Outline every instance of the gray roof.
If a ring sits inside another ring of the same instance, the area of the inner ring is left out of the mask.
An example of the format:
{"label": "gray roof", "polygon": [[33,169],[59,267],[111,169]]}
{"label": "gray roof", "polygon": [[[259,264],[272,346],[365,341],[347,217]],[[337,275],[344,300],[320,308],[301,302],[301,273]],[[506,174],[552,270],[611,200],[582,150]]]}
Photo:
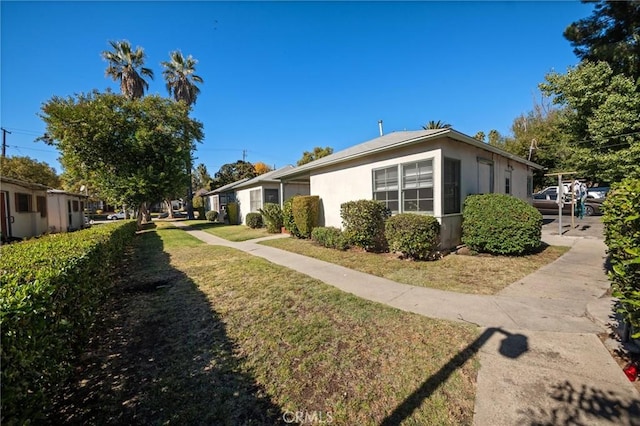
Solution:
{"label": "gray roof", "polygon": [[231,190],[236,186],[250,179],[248,178],[243,178],[243,179],[236,181],[218,188],[208,192],[204,195],[211,195],[219,193],[226,192]]}
{"label": "gray roof", "polygon": [[238,189],[253,186],[257,184],[264,183],[281,183],[274,176],[289,172],[291,170],[295,167],[291,165],[288,165],[281,168],[260,175],[248,180],[241,182],[234,186],[234,189]]}
{"label": "gray roof", "polygon": [[450,128],[444,129],[436,129],[413,131],[402,131],[390,133],[321,158],[311,162],[284,172],[276,174],[273,178],[284,178],[302,175],[309,171],[323,167],[351,160],[417,143],[423,142],[445,136],[503,156],[528,165],[535,168],[542,169],[542,166],[539,165],[473,138],[456,131]]}
{"label": "gray roof", "polygon": [[253,178],[244,178],[235,182],[228,184],[214,190],[208,192],[204,195],[211,195],[251,186],[261,183],[280,183],[280,181],[275,179],[274,175],[281,173],[285,173],[294,168],[293,166],[289,165],[283,167],[276,170],[265,173],[257,176]]}
{"label": "gray roof", "polygon": [[0,176],[0,181],[13,184],[27,188],[37,190],[48,190],[49,188],[48,186],[40,184],[25,181],[18,179],[8,177],[4,176]]}

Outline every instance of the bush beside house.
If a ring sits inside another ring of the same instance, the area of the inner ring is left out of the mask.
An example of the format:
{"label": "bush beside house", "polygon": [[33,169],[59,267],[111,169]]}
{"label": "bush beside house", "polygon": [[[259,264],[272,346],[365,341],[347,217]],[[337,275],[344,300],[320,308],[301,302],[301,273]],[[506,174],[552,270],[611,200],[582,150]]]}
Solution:
{"label": "bush beside house", "polygon": [[292,205],[291,205],[294,222],[300,236],[306,238],[310,238],[313,228],[317,227],[318,224],[320,200],[318,196],[297,196],[292,198]]}
{"label": "bush beside house", "polygon": [[346,250],[348,247],[348,243],[346,239],[341,230],[335,227],[317,227],[312,230],[311,239],[318,244],[325,247],[340,250]]}
{"label": "bush beside house", "polygon": [[272,203],[265,203],[263,208],[259,210],[263,217],[263,221],[265,224],[269,233],[277,233],[281,232],[281,228],[284,226],[283,221],[283,214],[282,210],[278,204]]}
{"label": "bush beside house", "polygon": [[341,209],[340,214],[342,219],[344,234],[349,244],[354,246],[363,248],[367,251],[380,251],[386,249],[386,241],[384,233],[385,227],[385,221],[390,215],[390,213],[384,204],[378,201],[372,200],[358,200],[341,204]]}
{"label": "bush beside house", "polygon": [[537,250],[541,244],[542,216],[536,209],[526,202],[512,196],[503,194],[485,194],[481,195],[470,195],[465,200],[463,208],[462,241],[472,250],[479,252],[501,255],[520,255]]}
{"label": "bush beside house", "polygon": [[437,258],[439,242],[440,229],[440,225],[437,219],[432,216],[421,215],[408,213],[403,213],[388,218],[385,223],[385,235],[390,251],[402,253],[403,257],[418,260],[431,260]]}
{"label": "bush beside house", "polygon": [[227,214],[227,218],[230,225],[237,225],[239,222],[239,208],[238,203],[234,202],[229,202],[226,207]]}
{"label": "bush beside house", "polygon": [[262,228],[263,224],[262,215],[259,213],[251,212],[246,215],[246,219],[245,220],[246,224],[248,227],[253,229]]}

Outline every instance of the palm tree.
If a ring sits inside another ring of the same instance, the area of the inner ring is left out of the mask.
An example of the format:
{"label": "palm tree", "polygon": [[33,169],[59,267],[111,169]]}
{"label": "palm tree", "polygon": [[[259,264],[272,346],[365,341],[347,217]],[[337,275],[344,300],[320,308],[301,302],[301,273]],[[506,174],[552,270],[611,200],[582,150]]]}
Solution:
{"label": "palm tree", "polygon": [[104,75],[112,77],[114,81],[120,81],[120,85],[121,93],[129,99],[137,99],[144,96],[144,92],[149,86],[147,82],[140,76],[143,75],[153,79],[153,70],[143,67],[145,57],[144,50],[140,47],[136,47],[135,52],[128,41],[124,40],[122,41],[109,41],[114,51],[102,51],[102,57],[109,63]]}
{"label": "palm tree", "polygon": [[421,127],[425,130],[436,129],[442,129],[449,128],[453,127],[449,124],[441,121],[440,120],[436,121],[431,120],[425,125]]}
{"label": "palm tree", "polygon": [[169,94],[173,96],[176,101],[183,101],[189,106],[195,103],[200,90],[195,83],[203,83],[203,79],[199,76],[194,74],[197,61],[190,55],[185,59],[180,51],[174,51],[170,53],[171,62],[160,62],[164,68],[163,75],[166,81],[166,86]]}

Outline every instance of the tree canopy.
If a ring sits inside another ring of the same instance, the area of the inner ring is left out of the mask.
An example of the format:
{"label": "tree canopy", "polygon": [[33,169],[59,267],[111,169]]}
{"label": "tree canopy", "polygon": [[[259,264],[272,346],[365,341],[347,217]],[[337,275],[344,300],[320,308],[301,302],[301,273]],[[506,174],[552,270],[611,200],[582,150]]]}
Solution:
{"label": "tree canopy", "polygon": [[264,162],[257,162],[254,164],[254,168],[257,175],[261,175],[271,171],[274,170]]}
{"label": "tree canopy", "polygon": [[440,120],[437,121],[431,120],[426,124],[421,127],[425,130],[435,129],[439,129],[452,128],[451,124],[446,123]]}
{"label": "tree canopy", "polygon": [[594,62],[601,61],[607,62],[614,73],[624,74],[636,80],[640,77],[640,1],[582,0],[583,3],[595,4],[592,15],[571,24],[566,28],[564,35],[574,48],[574,52],[581,60]]}
{"label": "tree canopy", "polygon": [[203,83],[203,79],[199,76],[195,74],[195,67],[198,61],[190,55],[186,58],[177,50],[170,53],[170,61],[160,62],[164,68],[163,73],[166,83],[166,87],[170,95],[177,101],[182,101],[190,106],[196,103],[200,90],[196,83]]}
{"label": "tree canopy", "polygon": [[145,203],[161,200],[175,193],[182,193],[188,185],[188,170],[194,143],[203,139],[202,124],[188,117],[188,106],[157,96],[148,96],[141,99],[129,99],[122,95],[95,92],[66,98],[54,97],[43,105],[41,116],[47,127],[46,142],[57,147],[61,153],[61,164],[74,176],[81,177],[110,202],[138,207]]}
{"label": "tree canopy", "polygon": [[108,66],[105,72],[106,75],[112,77],[114,81],[120,81],[121,93],[129,99],[136,99],[144,96],[144,92],[149,86],[146,80],[141,75],[153,78],[154,74],[151,69],[144,67],[145,54],[143,49],[140,46],[133,50],[130,43],[125,40],[121,41],[109,41],[113,51],[103,51],[102,56],[108,62]]}
{"label": "tree canopy", "polygon": [[252,163],[241,160],[236,161],[238,162],[224,164],[219,170],[219,171],[215,173],[212,185],[212,189],[218,188],[245,178],[252,178],[257,176],[255,169]]}
{"label": "tree canopy", "polygon": [[554,103],[563,106],[559,119],[559,126],[564,135],[569,139],[566,164],[590,178],[606,182],[617,182],[628,176],[640,177],[640,121],[637,116],[640,109],[640,81],[616,72],[605,62],[583,62],[576,67],[570,68],[567,74],[550,73],[540,87],[544,94],[552,97]]}
{"label": "tree canopy", "polygon": [[203,188],[209,190],[211,183],[213,179],[209,174],[205,164],[200,163],[195,169],[192,173],[192,187],[198,190]]}
{"label": "tree canopy", "polygon": [[0,168],[2,176],[16,179],[24,181],[44,185],[53,188],[59,188],[61,183],[60,179],[55,170],[50,165],[45,162],[40,162],[27,156],[14,156],[12,157],[4,157],[0,158]]}
{"label": "tree canopy", "polygon": [[313,151],[309,152],[310,151],[304,151],[302,157],[298,160],[297,165],[300,166],[316,160],[323,157],[333,154],[333,148],[328,146],[324,148],[320,147],[314,147]]}

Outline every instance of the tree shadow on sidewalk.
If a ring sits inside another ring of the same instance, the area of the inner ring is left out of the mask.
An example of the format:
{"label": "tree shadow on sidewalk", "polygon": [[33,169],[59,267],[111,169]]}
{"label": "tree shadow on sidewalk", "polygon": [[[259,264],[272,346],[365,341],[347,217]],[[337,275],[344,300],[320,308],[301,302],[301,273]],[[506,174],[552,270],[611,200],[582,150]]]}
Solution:
{"label": "tree shadow on sidewalk", "polygon": [[284,424],[282,411],[248,373],[242,369],[242,360],[235,351],[234,343],[227,336],[225,325],[206,297],[186,275],[170,266],[168,254],[164,252],[162,240],[154,231],[138,234],[135,245],[126,258],[126,266],[108,301],[102,308],[91,340],[82,356],[73,378],[64,388],[48,418],[51,424],[161,424],[165,423],[239,425]]}
{"label": "tree shadow on sidewalk", "polygon": [[611,391],[603,391],[594,387],[585,385],[575,386],[569,380],[552,385],[552,390],[549,396],[554,401],[551,405],[556,407],[545,409],[529,409],[522,413],[522,421],[518,423],[534,426],[553,425],[583,425],[600,424],[625,425],[636,426],[640,425],[640,401],[636,399],[632,400],[619,393]]}

